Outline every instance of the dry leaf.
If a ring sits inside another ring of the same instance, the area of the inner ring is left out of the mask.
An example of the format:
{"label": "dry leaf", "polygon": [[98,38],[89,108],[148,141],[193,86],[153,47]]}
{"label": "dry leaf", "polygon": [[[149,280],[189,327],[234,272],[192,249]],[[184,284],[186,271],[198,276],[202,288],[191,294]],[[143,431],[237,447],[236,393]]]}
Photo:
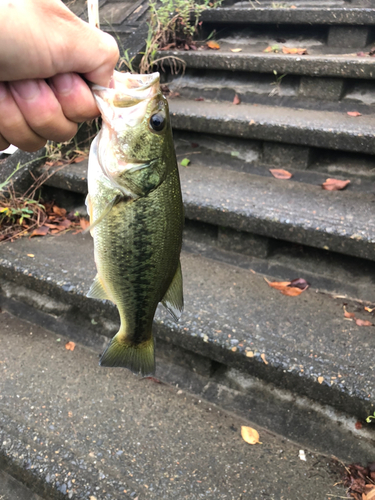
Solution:
{"label": "dry leaf", "polygon": [[282,51],[284,54],[295,54],[302,55],[307,54],[307,49],[305,48],[293,48],[284,47],[283,46]]}
{"label": "dry leaf", "polygon": [[267,53],[272,52],[278,53],[280,51],[280,47],[277,45],[272,45],[274,46],[269,46],[265,49],[264,50],[263,52]]}
{"label": "dry leaf", "polygon": [[78,163],[83,161],[88,157],[84,156],[80,156],[76,157],[73,161],[73,163]]}
{"label": "dry leaf", "polygon": [[341,190],[345,188],[350,182],[350,180],[342,180],[330,178],[329,178],[322,184],[322,188],[325,190],[332,191]]}
{"label": "dry leaf", "polygon": [[82,229],[83,230],[87,230],[90,225],[90,222],[87,220],[83,218],[81,218],[80,221],[80,225]]}
{"label": "dry leaf", "polygon": [[350,111],[352,112],[347,112],[347,116],[348,115],[352,117],[355,117],[362,116],[362,114],[356,111]]}
{"label": "dry leaf", "polygon": [[375,308],[371,308],[367,306],[363,308],[368,312],[371,313],[375,310]]}
{"label": "dry leaf", "polygon": [[65,209],[57,207],[55,204],[52,208],[53,212],[59,216],[61,217],[65,217],[67,212],[66,211]]}
{"label": "dry leaf", "polygon": [[44,236],[49,232],[49,228],[43,225],[38,228],[34,229],[30,236],[30,237],[37,236]]}
{"label": "dry leaf", "polygon": [[271,282],[265,279],[269,286],[278,290],[283,294],[287,296],[298,296],[310,286],[304,279],[300,278],[295,280],[286,282]]}
{"label": "dry leaf", "polygon": [[250,427],[245,426],[241,426],[241,435],[244,441],[251,445],[258,444],[256,443],[262,444],[259,440],[259,433],[254,429]]}
{"label": "dry leaf", "polygon": [[245,353],[246,357],[248,357],[253,358],[254,356],[254,352],[252,351],[246,351]]}
{"label": "dry leaf", "polygon": [[213,41],[209,41],[208,43],[207,41],[207,46],[211,49],[216,50],[220,49],[220,45],[217,42]]}
{"label": "dry leaf", "polygon": [[266,365],[268,365],[268,362],[265,357],[265,353],[262,353],[261,356],[261,358]]}
{"label": "dry leaf", "polygon": [[284,179],[282,180],[290,179],[292,176],[293,175],[289,172],[283,169],[269,169],[269,170],[274,177],[278,179]]}
{"label": "dry leaf", "polygon": [[238,95],[236,93],[233,100],[233,104],[235,105],[239,105],[241,102],[241,101]]}
{"label": "dry leaf", "polygon": [[318,377],[318,380],[319,384],[322,384],[324,380],[324,378],[325,377],[322,376]]}
{"label": "dry leaf", "polygon": [[70,341],[65,344],[65,348],[70,351],[74,351],[75,347],[76,344],[74,342]]}
{"label": "dry leaf", "polygon": [[355,313],[351,312],[348,312],[345,307],[344,305],[344,317],[347,318],[354,319],[355,317]]}
{"label": "dry leaf", "polygon": [[240,52],[243,50],[240,48],[233,48],[235,49],[231,49],[230,48],[231,52],[236,53]]}
{"label": "dry leaf", "polygon": [[202,97],[198,97],[193,100],[197,101],[202,101],[206,100]]}
{"label": "dry leaf", "polygon": [[358,327],[359,326],[373,326],[373,325],[370,321],[358,319],[355,320],[355,321]]}
{"label": "dry leaf", "polygon": [[28,257],[33,258],[36,256],[33,254],[27,254]]}

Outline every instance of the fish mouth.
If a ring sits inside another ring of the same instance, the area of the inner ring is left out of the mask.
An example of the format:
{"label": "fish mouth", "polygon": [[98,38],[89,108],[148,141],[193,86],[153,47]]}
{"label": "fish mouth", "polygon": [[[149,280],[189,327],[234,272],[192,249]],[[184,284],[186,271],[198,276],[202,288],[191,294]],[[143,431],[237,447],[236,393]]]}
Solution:
{"label": "fish mouth", "polygon": [[160,75],[158,72],[143,75],[127,73],[122,73],[114,71],[112,79],[109,87],[104,87],[94,84],[89,85],[99,105],[98,100],[104,100],[109,104],[117,108],[124,108],[133,106],[147,99],[150,99],[160,92]]}

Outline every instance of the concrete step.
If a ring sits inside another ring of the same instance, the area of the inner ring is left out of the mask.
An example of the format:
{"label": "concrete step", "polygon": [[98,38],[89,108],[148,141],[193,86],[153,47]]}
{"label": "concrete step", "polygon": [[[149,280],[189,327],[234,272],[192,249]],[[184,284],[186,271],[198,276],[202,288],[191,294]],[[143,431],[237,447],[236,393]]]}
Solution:
{"label": "concrete step", "polygon": [[[360,327],[344,317],[343,304],[361,318],[368,319],[374,317],[363,310],[363,304],[308,290],[298,297],[287,297],[269,287],[262,276],[239,267],[216,261],[196,253],[182,252],[182,264],[184,279],[185,309],[182,320],[176,325],[164,310],[158,309],[155,320],[155,336],[161,343],[187,352],[198,354],[207,360],[221,365],[201,361],[190,366],[203,375],[217,372],[220,365],[240,370],[244,377],[254,377],[285,391],[291,391],[301,397],[306,397],[320,405],[328,405],[356,419],[362,420],[374,411],[375,397],[374,387],[373,350],[375,346],[373,327]],[[93,300],[85,297],[95,275],[92,241],[89,236],[67,234],[55,238],[21,239],[0,247],[1,305],[14,314],[27,316],[30,309],[39,311],[43,316],[43,324],[50,329],[73,336],[73,340],[92,332],[109,338],[118,331],[116,307],[107,302]],[[186,366],[189,356],[179,354],[176,359]],[[248,394],[246,382],[239,382],[235,383]],[[229,377],[225,369],[222,382]],[[106,338],[101,337],[102,349]],[[274,420],[270,415],[270,426]]]}
{"label": "concrete step", "polygon": [[[373,80],[375,76],[373,57],[358,56],[354,53],[348,54],[322,54],[294,55],[278,53],[264,53],[263,50],[269,45],[268,41],[263,42],[260,46],[255,49],[248,48],[236,41],[229,46],[221,42],[221,49],[217,51],[208,50],[190,51],[171,50],[159,52],[160,57],[176,57],[184,61],[188,68],[260,73],[274,74],[274,70],[279,75],[302,75],[314,77],[332,77],[352,79],[364,79]],[[232,53],[229,48],[243,48],[241,53]],[[296,46],[296,42],[292,41],[292,45]]]}
{"label": "concrete step", "polygon": [[221,7],[207,10],[202,13],[201,20],[206,23],[265,24],[324,25],[375,26],[375,8],[371,7],[369,1],[367,7],[359,4],[360,2],[341,3],[341,5],[331,6],[326,2],[322,2],[317,6],[315,2],[310,2],[310,5],[305,2],[299,5],[294,2],[267,2],[253,2],[252,5],[247,2],[237,2],[233,5],[227,6],[225,4]]}
{"label": "concrete step", "polygon": [[364,153],[375,154],[375,145],[373,139],[374,116],[370,115],[353,118],[345,113],[327,112],[286,108],[279,108],[271,106],[243,104],[237,106],[230,103],[201,102],[177,99],[170,100],[170,111],[173,129],[179,130],[209,133],[225,136],[252,139],[271,140],[277,142]]}
{"label": "concrete step", "polygon": [[218,70],[200,70],[187,68],[183,76],[170,74],[162,79],[171,92],[183,99],[214,101],[219,102],[226,101],[233,103],[236,93],[242,103],[284,107],[344,113],[354,110],[366,115],[375,113],[375,92],[372,81],[361,80],[349,81],[342,78],[330,78],[324,77],[318,78],[295,75],[279,75],[263,73],[246,73]]}
{"label": "concrete step", "polygon": [[[367,193],[348,190],[337,192],[323,191],[320,185],[310,185],[302,182],[282,181],[273,178],[270,173],[268,177],[223,169],[207,165],[198,164],[197,166],[181,167],[180,174],[186,219],[205,222],[217,227],[221,226],[239,231],[278,239],[375,261],[375,227],[372,216],[375,199],[374,191]],[[47,181],[48,185],[61,189],[87,194],[86,165],[82,162],[61,170]]]}
{"label": "concrete step", "polygon": [[[97,362],[98,349],[77,344],[74,351],[67,351],[63,345],[72,338],[56,334],[3,313],[1,317],[0,338],[2,368],[0,406],[0,456],[8,472],[26,482],[45,499],[108,500],[155,500],[242,499],[285,498],[289,500],[313,500],[345,495],[345,490],[340,482],[343,469],[330,459],[277,435],[250,421],[251,413],[240,417],[173,385],[138,378],[123,370],[99,369]],[[252,446],[241,440],[241,425],[251,425],[259,431],[261,444]],[[30,492],[29,496],[9,496],[0,481],[0,495],[6,500],[41,500]],[[220,392],[238,396],[238,390],[225,390],[223,386]],[[191,373],[190,380],[199,380]]]}

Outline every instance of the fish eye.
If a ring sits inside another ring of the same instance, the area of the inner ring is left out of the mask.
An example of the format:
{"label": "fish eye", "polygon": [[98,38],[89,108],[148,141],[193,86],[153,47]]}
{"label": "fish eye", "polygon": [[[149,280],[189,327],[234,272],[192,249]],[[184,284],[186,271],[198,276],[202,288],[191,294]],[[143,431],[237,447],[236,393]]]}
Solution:
{"label": "fish eye", "polygon": [[163,130],[164,127],[166,122],[165,117],[162,113],[157,113],[153,115],[152,115],[150,119],[150,125],[153,130],[158,132],[162,130]]}

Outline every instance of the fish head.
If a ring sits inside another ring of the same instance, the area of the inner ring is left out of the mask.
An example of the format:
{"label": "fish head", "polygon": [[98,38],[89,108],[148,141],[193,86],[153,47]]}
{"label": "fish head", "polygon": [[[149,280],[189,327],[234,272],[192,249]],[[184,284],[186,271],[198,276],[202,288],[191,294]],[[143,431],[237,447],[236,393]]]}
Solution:
{"label": "fish head", "polygon": [[165,156],[167,148],[173,147],[168,104],[160,89],[159,73],[141,75],[115,72],[111,89],[93,85],[92,90],[102,115],[103,123],[99,144],[98,157],[99,162],[104,172],[111,181],[121,185],[121,180],[131,170],[135,170],[156,161]]}

